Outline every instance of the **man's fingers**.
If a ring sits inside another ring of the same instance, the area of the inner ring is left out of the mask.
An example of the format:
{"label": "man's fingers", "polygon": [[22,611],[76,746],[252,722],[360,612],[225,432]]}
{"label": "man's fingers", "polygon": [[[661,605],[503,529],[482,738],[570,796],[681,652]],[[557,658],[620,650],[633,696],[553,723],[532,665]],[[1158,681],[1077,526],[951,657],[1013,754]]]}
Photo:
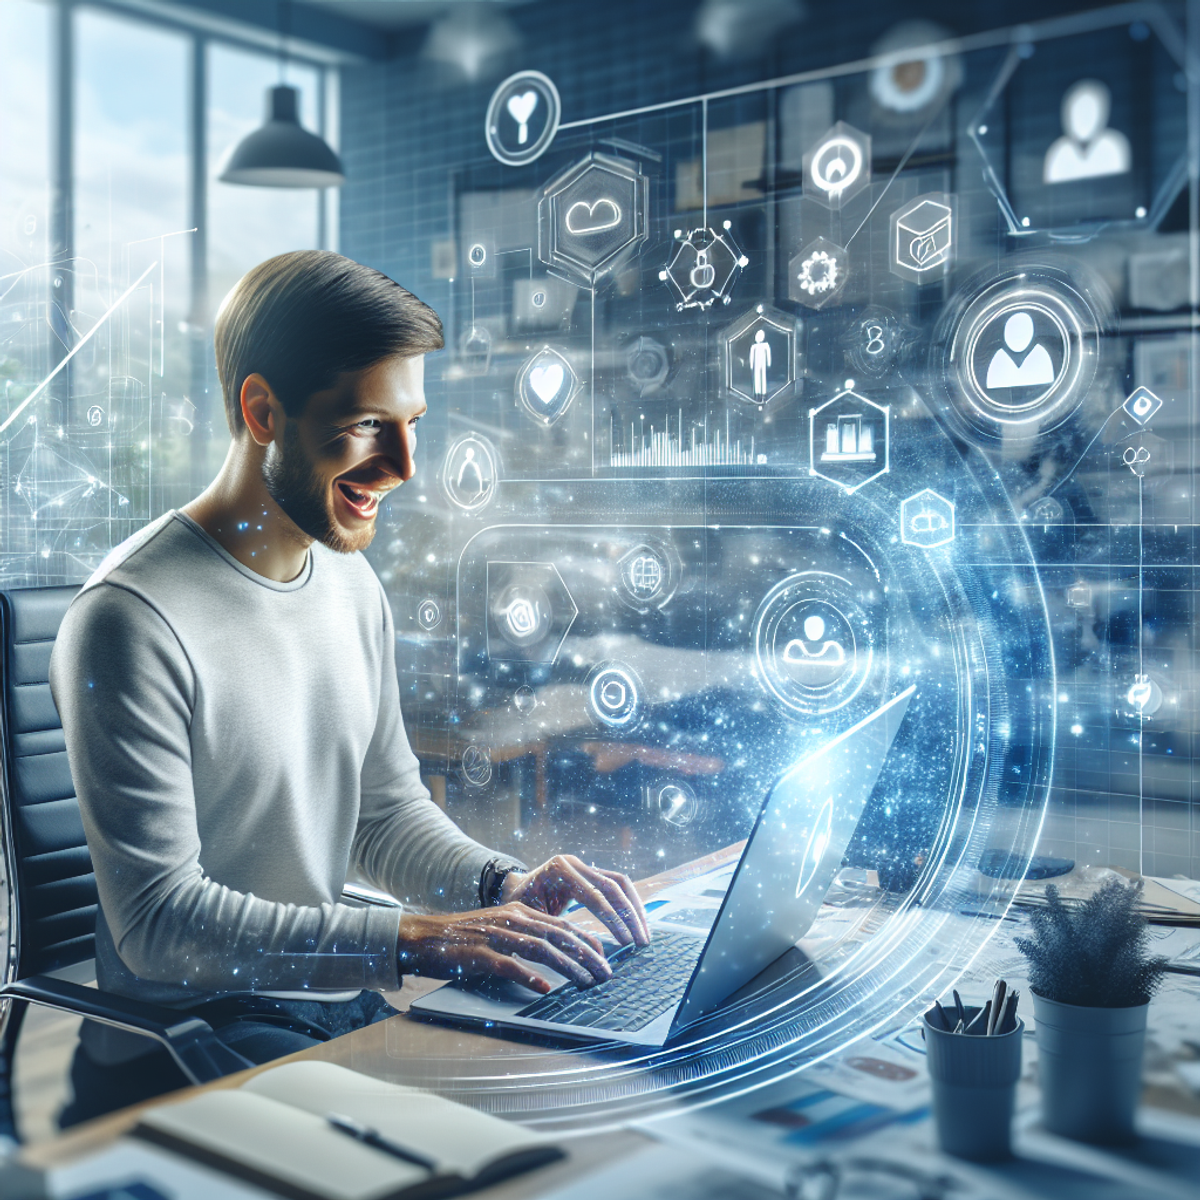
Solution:
{"label": "man's fingers", "polygon": [[650,938],[650,931],[647,914],[643,902],[632,881],[625,874],[597,869],[604,876],[620,888],[626,898],[630,912],[640,926],[648,944]]}
{"label": "man's fingers", "polygon": [[597,981],[602,981],[612,976],[612,969],[599,947],[593,938],[584,939],[581,931],[577,934],[552,927],[548,927],[545,937],[554,945],[570,956],[583,964]]}
{"label": "man's fingers", "polygon": [[573,865],[580,877],[602,894],[629,932],[629,939],[640,945],[648,945],[650,938],[649,928],[644,909],[630,880],[618,873],[602,870],[574,860]]}
{"label": "man's fingers", "polygon": [[522,900],[514,904],[511,909],[506,909],[506,918],[512,928],[524,930],[538,936],[545,936],[547,930],[552,929],[583,941],[594,951],[597,956],[603,958],[603,947],[598,939],[569,920],[544,913]]}
{"label": "man's fingers", "polygon": [[546,994],[553,990],[553,985],[546,979],[517,960],[503,953],[493,952],[480,964],[481,972],[507,979],[527,987],[541,994]]}
{"label": "man's fingers", "polygon": [[582,988],[588,988],[609,974],[595,974],[581,963],[544,938],[506,931],[503,946],[494,947],[510,954],[516,954],[532,962],[536,962],[549,967],[572,981]]}
{"label": "man's fingers", "polygon": [[[552,962],[539,958],[534,961],[542,961],[584,986],[609,978],[612,972],[597,940],[567,922],[555,921],[530,912],[508,914],[503,931],[491,941],[495,948],[502,948],[509,953],[519,953],[526,957],[532,957],[528,950],[531,945],[548,945],[554,949],[557,956]],[[580,969],[563,969],[560,962],[565,960]]]}
{"label": "man's fingers", "polygon": [[626,906],[622,892],[606,878],[598,875],[594,881],[583,873],[593,870],[581,864],[577,867],[571,864],[564,864],[564,875],[571,883],[575,897],[591,911],[607,926],[619,943],[637,942],[643,944],[642,936],[633,921],[627,922],[613,904],[609,892],[621,908]]}

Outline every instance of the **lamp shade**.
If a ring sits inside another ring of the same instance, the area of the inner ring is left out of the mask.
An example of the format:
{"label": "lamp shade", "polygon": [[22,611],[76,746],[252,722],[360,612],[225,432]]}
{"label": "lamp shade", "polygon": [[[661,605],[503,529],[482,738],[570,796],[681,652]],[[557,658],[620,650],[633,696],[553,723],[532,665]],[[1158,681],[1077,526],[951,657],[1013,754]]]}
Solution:
{"label": "lamp shade", "polygon": [[230,152],[218,177],[224,182],[256,186],[295,188],[341,186],[345,177],[340,159],[324,140],[302,128],[298,119],[298,89],[281,84],[268,89],[265,125],[246,136]]}

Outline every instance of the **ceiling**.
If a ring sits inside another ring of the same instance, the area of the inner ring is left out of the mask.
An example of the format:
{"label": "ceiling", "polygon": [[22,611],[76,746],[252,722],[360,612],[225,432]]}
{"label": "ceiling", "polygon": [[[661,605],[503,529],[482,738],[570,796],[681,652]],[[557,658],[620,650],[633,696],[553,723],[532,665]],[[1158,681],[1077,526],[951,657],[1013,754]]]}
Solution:
{"label": "ceiling", "polygon": [[[481,0],[301,0],[303,4],[332,11],[345,18],[385,31],[399,30],[427,23],[450,10],[470,4],[480,5]],[[528,0],[484,0],[485,7],[508,8]]]}

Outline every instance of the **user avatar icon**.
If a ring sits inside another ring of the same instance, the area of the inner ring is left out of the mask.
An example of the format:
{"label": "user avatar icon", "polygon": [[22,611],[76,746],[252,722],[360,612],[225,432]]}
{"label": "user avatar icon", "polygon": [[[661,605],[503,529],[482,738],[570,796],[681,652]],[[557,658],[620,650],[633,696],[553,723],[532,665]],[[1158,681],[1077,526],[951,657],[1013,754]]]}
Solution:
{"label": "user avatar icon", "polygon": [[768,392],[767,376],[771,363],[771,352],[769,344],[765,340],[765,332],[760,328],[755,335],[754,343],[751,347],[749,353],[750,365],[753,376],[753,382],[755,397],[765,398]]}
{"label": "user avatar icon", "polygon": [[803,619],[802,637],[790,640],[785,646],[782,657],[784,669],[796,683],[810,687],[826,686],[835,682],[847,670],[848,658],[845,648],[839,640],[829,636],[825,619],[814,612]]}
{"label": "user avatar icon", "polygon": [[829,715],[851,703],[873,675],[884,632],[881,606],[861,590],[861,583],[832,572],[809,570],[782,579],[764,596],[754,617],[753,637],[757,680],[789,712],[805,717]]}
{"label": "user avatar icon", "polygon": [[447,452],[442,471],[442,484],[447,496],[458,508],[471,512],[481,509],[493,498],[498,481],[497,457],[489,442],[479,434],[469,434],[457,440]]}
{"label": "user avatar icon", "polygon": [[1124,133],[1108,127],[1111,105],[1111,93],[1101,81],[1086,79],[1077,82],[1068,89],[1062,101],[1061,116],[1064,133],[1051,146],[1044,157],[1043,180],[1048,184],[1083,180],[1125,174],[1131,169],[1131,153],[1129,140]]}
{"label": "user avatar icon", "polygon": [[1050,387],[1055,383],[1056,373],[1048,351],[1040,342],[1034,344],[1034,323],[1030,314],[1019,310],[1006,319],[1004,330],[1004,345],[995,352],[988,366],[985,385],[987,390],[1007,388]]}
{"label": "user avatar icon", "polygon": [[721,342],[725,389],[732,397],[750,404],[764,406],[794,386],[796,382],[796,341],[799,324],[795,318],[763,303],[744,313],[723,332]]}

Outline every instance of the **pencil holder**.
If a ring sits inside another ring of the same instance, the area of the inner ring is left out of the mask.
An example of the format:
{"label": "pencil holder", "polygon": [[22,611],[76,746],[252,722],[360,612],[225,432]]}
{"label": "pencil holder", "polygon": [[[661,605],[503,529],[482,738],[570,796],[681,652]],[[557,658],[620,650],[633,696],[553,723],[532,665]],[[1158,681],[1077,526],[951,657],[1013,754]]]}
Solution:
{"label": "pencil holder", "polygon": [[[995,1162],[1011,1157],[1011,1129],[1016,1087],[1021,1071],[1022,1021],[1017,1020],[1014,1030],[1002,1035],[984,1036],[950,1033],[941,1028],[933,1009],[924,1015],[923,1030],[932,1089],[932,1102],[939,1143],[944,1152],[977,1162]],[[966,1007],[967,1023],[980,1011],[978,1007]]]}

